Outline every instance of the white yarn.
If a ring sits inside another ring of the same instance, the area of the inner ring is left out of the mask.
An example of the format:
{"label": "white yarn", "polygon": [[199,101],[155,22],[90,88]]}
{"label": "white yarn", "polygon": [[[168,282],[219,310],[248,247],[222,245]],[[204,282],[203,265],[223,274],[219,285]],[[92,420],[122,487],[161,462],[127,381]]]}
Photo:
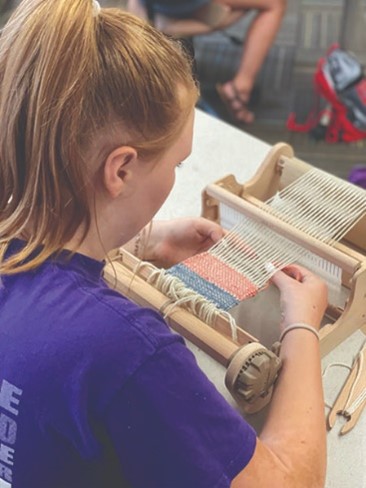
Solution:
{"label": "white yarn", "polygon": [[179,279],[167,273],[162,269],[155,269],[150,275],[147,282],[155,287],[170,299],[163,306],[161,312],[165,319],[172,314],[176,307],[182,306],[210,326],[214,325],[218,316],[225,317],[228,321],[231,332],[232,339],[236,342],[238,338],[237,331],[238,327],[234,318],[229,313],[217,308],[215,304],[209,301],[201,295],[190,289]]}

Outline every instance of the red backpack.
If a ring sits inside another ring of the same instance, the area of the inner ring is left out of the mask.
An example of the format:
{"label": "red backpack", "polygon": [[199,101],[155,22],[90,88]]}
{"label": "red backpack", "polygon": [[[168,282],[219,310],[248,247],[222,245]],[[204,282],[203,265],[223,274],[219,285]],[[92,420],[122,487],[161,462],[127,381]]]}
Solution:
{"label": "red backpack", "polygon": [[[314,77],[314,88],[316,96],[315,108],[309,114],[304,124],[297,124],[295,113],[290,114],[287,121],[287,128],[291,131],[308,132],[317,140],[324,139],[328,142],[351,142],[366,138],[366,79],[361,65],[354,55],[347,51],[340,49],[338,45],[333,45],[324,57],[319,60]],[[320,109],[321,104],[326,102],[326,108]]]}

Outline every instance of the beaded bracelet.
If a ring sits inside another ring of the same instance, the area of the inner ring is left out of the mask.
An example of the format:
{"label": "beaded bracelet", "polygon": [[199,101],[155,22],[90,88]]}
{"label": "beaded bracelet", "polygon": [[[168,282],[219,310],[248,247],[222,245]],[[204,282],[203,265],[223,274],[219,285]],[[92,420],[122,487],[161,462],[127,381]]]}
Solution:
{"label": "beaded bracelet", "polygon": [[283,330],[279,339],[280,342],[282,342],[287,333],[291,331],[292,330],[298,329],[302,329],[307,330],[313,333],[317,338],[319,341],[319,333],[317,329],[316,328],[305,323],[294,323]]}

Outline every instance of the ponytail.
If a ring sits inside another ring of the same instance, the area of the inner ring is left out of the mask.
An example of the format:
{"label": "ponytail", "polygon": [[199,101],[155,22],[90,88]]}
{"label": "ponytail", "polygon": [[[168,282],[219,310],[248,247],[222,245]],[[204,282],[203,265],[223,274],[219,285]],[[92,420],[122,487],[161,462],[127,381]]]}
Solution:
{"label": "ponytail", "polygon": [[[91,198],[97,169],[90,166],[87,155],[95,142],[104,138],[101,146],[106,153],[121,144],[134,145],[142,158],[149,158],[162,152],[178,135],[185,121],[185,117],[197,98],[197,89],[192,78],[190,64],[179,45],[132,15],[117,9],[100,9],[97,2],[90,0],[24,0],[4,27],[0,40],[0,274],[12,274],[34,268],[54,253],[60,251],[81,226],[86,236],[91,220]],[[26,237],[27,244],[20,252],[4,261],[4,254],[9,241],[16,237]],[[179,98],[177,87],[181,85],[186,88],[187,98],[183,101]]]}

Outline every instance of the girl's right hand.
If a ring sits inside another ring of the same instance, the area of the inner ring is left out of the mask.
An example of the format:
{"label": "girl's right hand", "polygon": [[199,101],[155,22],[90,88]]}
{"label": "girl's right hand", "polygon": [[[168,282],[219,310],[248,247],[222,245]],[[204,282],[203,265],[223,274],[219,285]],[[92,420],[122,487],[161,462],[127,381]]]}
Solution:
{"label": "girl's right hand", "polygon": [[294,323],[304,323],[319,328],[328,303],[328,298],[327,287],[324,281],[303,267],[295,265],[291,265],[276,273],[271,279],[274,284],[279,288],[281,296],[280,300],[281,306],[281,314],[282,318],[281,325],[282,330]]}

